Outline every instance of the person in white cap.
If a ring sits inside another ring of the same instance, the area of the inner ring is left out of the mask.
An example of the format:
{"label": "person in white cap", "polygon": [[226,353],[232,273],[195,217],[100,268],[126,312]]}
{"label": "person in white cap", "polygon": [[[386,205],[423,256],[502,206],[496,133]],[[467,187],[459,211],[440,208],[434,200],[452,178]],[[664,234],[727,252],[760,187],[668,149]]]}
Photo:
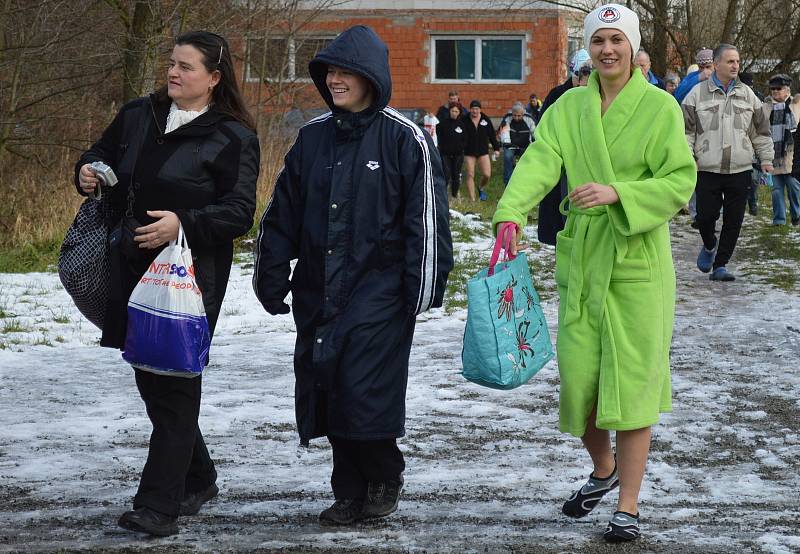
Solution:
{"label": "person in white cap", "polygon": [[[619,486],[619,500],[603,536],[610,542],[633,540],[639,536],[638,498],[650,447],[651,428],[671,406],[669,355],[675,308],[675,278],[668,223],[689,198],[696,182],[694,160],[685,140],[681,110],[670,94],[650,85],[632,61],[641,41],[637,14],[621,5],[607,3],[585,16],[585,42],[595,68],[586,86],[568,90],[542,117],[533,142],[521,158],[492,220],[497,227],[514,223],[519,231],[527,222],[527,213],[544,197],[563,169],[569,186],[567,223],[557,237],[555,278],[559,293],[558,361],[560,377],[560,430],[581,438],[594,466],[588,481],[565,502],[561,512],[576,519],[587,515],[605,494]],[[616,431],[616,457],[612,451],[610,432]]]}

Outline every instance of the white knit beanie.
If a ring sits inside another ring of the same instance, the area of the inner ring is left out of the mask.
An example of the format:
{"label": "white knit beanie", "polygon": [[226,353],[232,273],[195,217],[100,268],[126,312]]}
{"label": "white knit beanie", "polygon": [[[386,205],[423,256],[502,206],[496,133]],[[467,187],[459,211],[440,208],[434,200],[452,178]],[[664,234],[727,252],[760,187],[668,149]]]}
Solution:
{"label": "white knit beanie", "polygon": [[640,47],[641,39],[639,24],[639,19],[636,13],[624,6],[617,4],[604,4],[588,14],[584,21],[584,38],[585,48],[589,50],[591,38],[599,29],[615,29],[621,31],[627,38],[631,46],[633,59]]}

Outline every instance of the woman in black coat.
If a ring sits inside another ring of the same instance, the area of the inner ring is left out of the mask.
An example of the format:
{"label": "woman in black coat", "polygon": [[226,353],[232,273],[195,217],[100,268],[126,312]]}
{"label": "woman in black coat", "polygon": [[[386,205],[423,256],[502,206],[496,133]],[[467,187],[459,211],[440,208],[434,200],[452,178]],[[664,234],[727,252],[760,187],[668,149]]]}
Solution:
{"label": "woman in black coat", "polygon": [[449,183],[452,196],[456,198],[460,187],[461,173],[467,136],[465,129],[465,122],[461,116],[461,108],[459,104],[452,102],[449,106],[448,117],[437,125],[436,132],[438,139],[438,147],[443,163],[446,182]]}
{"label": "woman in black coat", "polygon": [[[77,162],[75,182],[82,195],[92,193],[99,182],[87,164],[101,160],[112,167],[120,183],[102,194],[112,194],[112,201],[128,232],[112,233],[112,291],[103,326],[101,346],[123,349],[127,325],[127,302],[136,283],[163,247],[177,237],[181,225],[193,254],[195,270],[212,336],[226,289],[233,257],[233,239],[247,232],[252,225],[256,201],[255,195],[260,151],[253,123],[240,96],[227,41],[218,35],[202,31],[187,33],[178,37],[170,59],[166,86],[149,96],[125,104],[101,137]],[[122,527],[155,535],[177,534],[177,516],[197,513],[203,503],[217,494],[216,472],[198,426],[202,377],[166,376],[134,367],[137,386],[153,426],[148,457],[132,508],[118,520]]]}
{"label": "woman in black coat", "polygon": [[[296,418],[301,442],[327,435],[333,450],[332,486],[336,502],[319,516],[322,524],[348,524],[359,519],[385,516],[396,510],[405,462],[395,440],[405,433],[405,399],[409,359],[416,314],[442,304],[448,272],[452,267],[452,248],[448,222],[447,194],[439,157],[429,135],[387,104],[392,92],[387,47],[370,28],[357,25],[343,32],[310,62],[309,71],[318,90],[332,111],[313,119],[302,128],[286,159],[270,204],[261,220],[253,279],[256,295],[270,314],[290,312],[283,300],[291,290],[297,338],[294,357]],[[290,280],[290,261],[298,259]]]}

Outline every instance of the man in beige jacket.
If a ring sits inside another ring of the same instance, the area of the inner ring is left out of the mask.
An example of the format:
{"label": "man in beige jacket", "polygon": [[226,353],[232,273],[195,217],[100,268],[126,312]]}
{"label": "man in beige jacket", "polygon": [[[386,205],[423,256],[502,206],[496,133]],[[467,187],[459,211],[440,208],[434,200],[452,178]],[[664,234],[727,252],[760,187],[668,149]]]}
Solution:
{"label": "man in beige jacket", "polygon": [[[735,46],[723,44],[715,48],[713,60],[714,72],[710,79],[695,86],[682,102],[687,140],[696,160],[698,172],[697,185],[697,222],[703,245],[697,259],[697,267],[704,273],[712,272],[709,279],[717,281],[733,281],[736,277],[725,268],[737,242],[743,219],[751,180],[751,173],[754,151],[761,163],[762,171],[772,173],[773,145],[770,134],[769,120],[760,101],[751,89],[737,79],[739,68],[739,54]],[[718,239],[716,235],[716,222],[720,217],[720,209],[724,209],[722,227]]]}

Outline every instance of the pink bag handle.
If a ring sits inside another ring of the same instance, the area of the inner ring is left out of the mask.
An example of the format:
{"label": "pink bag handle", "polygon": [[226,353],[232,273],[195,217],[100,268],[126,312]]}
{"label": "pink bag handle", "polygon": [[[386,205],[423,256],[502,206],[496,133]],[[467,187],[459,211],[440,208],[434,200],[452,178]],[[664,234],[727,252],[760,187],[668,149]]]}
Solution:
{"label": "pink bag handle", "polygon": [[501,248],[505,251],[504,260],[509,261],[515,259],[515,255],[510,254],[510,248],[515,238],[517,226],[514,222],[502,222],[500,226],[490,260],[488,272],[488,276],[493,276],[495,267],[499,260]]}

